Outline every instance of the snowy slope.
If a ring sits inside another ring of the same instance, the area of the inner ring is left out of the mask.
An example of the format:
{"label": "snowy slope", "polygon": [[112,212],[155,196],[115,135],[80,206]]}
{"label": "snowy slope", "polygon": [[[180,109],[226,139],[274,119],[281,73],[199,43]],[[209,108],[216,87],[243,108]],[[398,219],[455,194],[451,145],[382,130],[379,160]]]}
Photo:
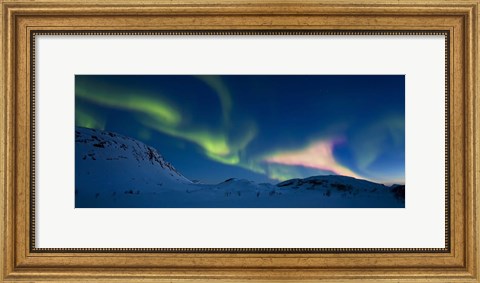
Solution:
{"label": "snowy slope", "polygon": [[76,204],[86,204],[96,198],[115,195],[120,193],[129,194],[137,194],[141,192],[151,192],[164,190],[165,187],[174,188],[179,185],[192,183],[177,171],[170,163],[166,162],[155,149],[131,138],[114,133],[77,127],[75,131],[75,172]]}
{"label": "snowy slope", "polygon": [[360,179],[336,175],[311,177],[303,179],[293,179],[276,184],[263,183],[259,184],[249,180],[232,178],[218,184],[194,184],[181,174],[154,149],[136,140],[113,133],[76,127],[76,181],[75,203],[77,207],[156,207],[160,208],[175,207],[179,208],[192,207],[243,207],[282,208],[293,207],[297,208],[340,207],[405,207],[405,187],[397,185],[390,187]]}
{"label": "snowy slope", "polygon": [[399,206],[404,207],[404,185],[403,188],[403,195],[401,189],[394,189],[385,185],[351,177],[335,175],[329,175],[325,176],[315,176],[303,179],[291,179],[277,184],[277,187],[292,190],[299,194],[303,194],[312,198],[320,194],[324,198],[319,198],[324,205],[331,207],[397,207]]}

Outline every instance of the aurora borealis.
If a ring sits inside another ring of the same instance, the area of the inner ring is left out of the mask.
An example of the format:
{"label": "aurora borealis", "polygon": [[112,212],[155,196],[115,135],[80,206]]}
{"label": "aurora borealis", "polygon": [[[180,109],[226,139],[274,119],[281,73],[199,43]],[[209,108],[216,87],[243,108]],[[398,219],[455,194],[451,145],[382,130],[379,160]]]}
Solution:
{"label": "aurora borealis", "polygon": [[405,182],[405,77],[400,75],[211,75],[76,75],[75,80],[75,126],[111,131],[137,139],[155,148],[184,175],[191,180],[199,180],[206,183],[217,183],[232,177],[243,178],[259,182],[276,182],[294,178],[303,178],[315,175],[336,174],[365,179],[388,184]]}

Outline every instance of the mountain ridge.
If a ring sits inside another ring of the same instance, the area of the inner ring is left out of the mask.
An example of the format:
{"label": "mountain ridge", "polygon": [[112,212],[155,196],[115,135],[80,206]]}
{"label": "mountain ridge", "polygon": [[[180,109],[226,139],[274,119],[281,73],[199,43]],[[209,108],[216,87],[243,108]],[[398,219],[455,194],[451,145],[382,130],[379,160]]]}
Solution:
{"label": "mountain ridge", "polygon": [[76,127],[75,132],[75,206],[79,208],[84,207],[233,207],[396,207],[404,207],[405,187],[391,187],[361,179],[337,175],[312,176],[307,178],[296,178],[274,184],[260,183],[245,179],[231,178],[217,184],[206,184],[194,183],[184,176],[154,148],[132,138],[112,132]]}

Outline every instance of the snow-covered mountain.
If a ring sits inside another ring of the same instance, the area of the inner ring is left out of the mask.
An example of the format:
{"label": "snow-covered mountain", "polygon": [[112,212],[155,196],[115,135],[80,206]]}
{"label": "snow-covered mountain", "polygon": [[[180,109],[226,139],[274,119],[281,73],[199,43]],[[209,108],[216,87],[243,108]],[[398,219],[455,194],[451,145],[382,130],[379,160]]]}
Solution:
{"label": "snow-covered mountain", "polygon": [[137,194],[157,191],[164,187],[175,188],[179,185],[192,183],[180,173],[157,152],[157,150],[137,140],[114,133],[84,128],[76,127],[75,132],[75,184],[76,206],[84,206],[101,197],[112,196],[119,194]]}
{"label": "snow-covered mountain", "polygon": [[193,183],[181,174],[154,149],[137,140],[114,133],[77,127],[75,133],[75,160],[75,204],[76,208],[95,207],[156,207],[160,208],[173,207],[181,208],[192,207],[230,208],[239,207],[301,208],[338,207],[350,208],[359,207],[405,207],[405,186],[396,185],[389,187],[384,185],[350,177],[334,175],[326,176],[316,176],[303,179],[292,179],[277,184],[259,183],[243,179],[230,178],[218,184],[203,184]]}

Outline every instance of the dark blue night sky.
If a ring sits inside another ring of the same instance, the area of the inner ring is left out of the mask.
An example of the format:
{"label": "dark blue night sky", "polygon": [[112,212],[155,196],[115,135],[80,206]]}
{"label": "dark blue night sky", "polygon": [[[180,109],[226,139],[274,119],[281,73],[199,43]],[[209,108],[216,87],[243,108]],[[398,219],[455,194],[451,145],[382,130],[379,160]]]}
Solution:
{"label": "dark blue night sky", "polygon": [[164,75],[77,75],[75,83],[76,105],[75,121],[77,126],[116,132],[139,140],[155,148],[187,178],[208,183],[217,183],[232,177],[243,178],[260,182],[276,182],[292,178],[303,178],[315,175],[335,174],[355,177],[388,184],[405,182],[405,81],[404,75],[230,75],[212,76]]}

